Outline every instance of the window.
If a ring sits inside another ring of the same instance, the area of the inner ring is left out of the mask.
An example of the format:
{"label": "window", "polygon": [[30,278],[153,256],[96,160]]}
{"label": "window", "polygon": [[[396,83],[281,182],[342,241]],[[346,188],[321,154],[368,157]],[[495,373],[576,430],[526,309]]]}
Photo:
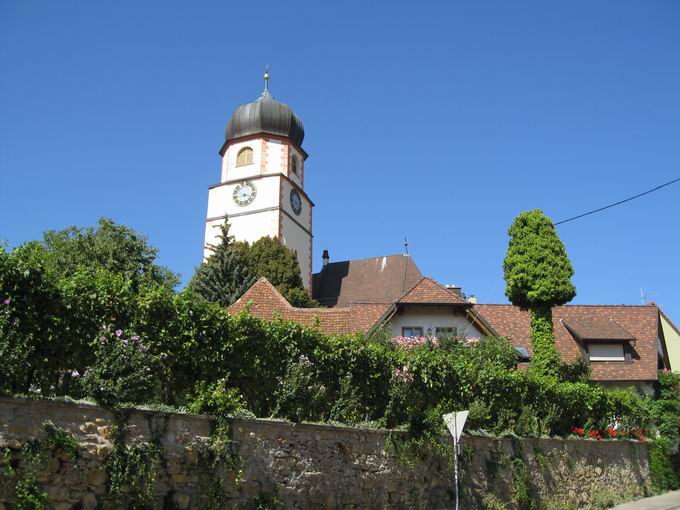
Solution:
{"label": "window", "polygon": [[623,344],[589,344],[588,347],[589,357],[590,361],[625,361]]}
{"label": "window", "polygon": [[439,338],[449,338],[457,336],[457,328],[455,327],[436,327],[435,332],[435,336]]}
{"label": "window", "polygon": [[249,147],[245,147],[238,152],[236,166],[243,166],[253,164],[253,149]]}
{"label": "window", "polygon": [[416,337],[423,336],[423,328],[421,327],[402,327],[402,336],[407,337]]}
{"label": "window", "polygon": [[515,347],[515,351],[519,354],[520,362],[526,362],[530,361],[531,358],[527,349],[523,347]]}
{"label": "window", "polygon": [[298,161],[296,157],[294,156],[292,156],[291,161],[291,170],[293,174],[298,175]]}

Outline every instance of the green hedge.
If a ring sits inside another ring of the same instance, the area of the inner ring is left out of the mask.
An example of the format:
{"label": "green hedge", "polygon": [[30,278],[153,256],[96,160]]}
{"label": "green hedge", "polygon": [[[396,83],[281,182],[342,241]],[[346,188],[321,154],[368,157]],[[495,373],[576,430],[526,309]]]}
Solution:
{"label": "green hedge", "polygon": [[390,427],[406,427],[417,433],[442,429],[441,414],[455,410],[470,409],[469,428],[484,429],[497,434],[511,431],[522,435],[567,434],[573,426],[598,429],[617,423],[622,429],[643,429],[653,419],[665,436],[677,441],[678,431],[677,380],[665,383],[657,400],[649,401],[627,391],[606,389],[570,376],[571,381],[515,369],[517,358],[512,345],[504,339],[488,338],[475,343],[452,340],[406,349],[395,346],[386,335],[328,337],[316,330],[281,320],[261,321],[245,313],[231,318],[224,308],[201,300],[188,291],[176,292],[165,286],[145,283],[136,285],[104,268],[81,268],[67,276],[56,275],[47,266],[40,248],[29,244],[10,253],[0,249],[0,357],[0,391],[11,394],[22,393],[93,398],[109,406],[127,402],[211,408],[223,401],[229,413],[238,410],[261,417],[278,416],[294,420],[364,422]]}

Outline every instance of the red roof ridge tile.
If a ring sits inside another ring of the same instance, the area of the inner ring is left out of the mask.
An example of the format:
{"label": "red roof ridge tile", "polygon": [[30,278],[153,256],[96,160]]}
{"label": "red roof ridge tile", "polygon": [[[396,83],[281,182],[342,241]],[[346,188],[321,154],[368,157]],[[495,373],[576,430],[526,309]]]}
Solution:
{"label": "red roof ridge tile", "polygon": [[[430,303],[453,304],[468,304],[461,296],[452,292],[433,278],[428,276],[423,276],[420,280],[401,296],[396,302],[406,304],[419,302],[425,304]],[[428,301],[426,297],[422,296],[422,291],[420,297],[415,296],[413,301],[408,300],[410,295],[417,293],[419,287],[421,287],[426,281],[435,287],[442,297],[431,297],[432,301]]]}
{"label": "red roof ridge tile", "polygon": [[264,287],[273,293],[273,295],[279,299],[283,305],[291,309],[295,309],[289,302],[267,278],[263,276],[258,279],[243,295],[228,307],[228,309],[235,308],[244,300],[247,302],[249,297],[256,292],[259,288]]}

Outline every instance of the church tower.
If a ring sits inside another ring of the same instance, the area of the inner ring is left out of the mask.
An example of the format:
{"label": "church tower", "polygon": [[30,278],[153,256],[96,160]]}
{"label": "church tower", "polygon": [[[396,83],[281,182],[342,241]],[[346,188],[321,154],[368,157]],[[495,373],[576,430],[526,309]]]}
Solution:
{"label": "church tower", "polygon": [[259,99],[236,108],[227,126],[225,142],[220,151],[222,158],[220,182],[209,187],[208,206],[205,235],[204,257],[211,255],[207,247],[218,243],[219,227],[227,217],[231,226],[230,233],[236,240],[253,242],[264,236],[276,237],[288,248],[296,253],[305,287],[311,291],[312,257],[312,209],[314,205],[304,191],[305,161],[308,156],[302,147],[304,136],[304,125],[288,105],[275,101],[268,89],[269,73],[265,72],[265,89]]}

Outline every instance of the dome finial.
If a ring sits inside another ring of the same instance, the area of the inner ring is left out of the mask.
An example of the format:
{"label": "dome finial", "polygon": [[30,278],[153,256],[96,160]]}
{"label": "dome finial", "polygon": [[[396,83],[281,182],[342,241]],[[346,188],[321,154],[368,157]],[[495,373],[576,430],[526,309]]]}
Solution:
{"label": "dome finial", "polygon": [[269,75],[269,65],[267,64],[265,68],[264,79],[264,90],[267,91],[268,91],[268,84],[270,76]]}

